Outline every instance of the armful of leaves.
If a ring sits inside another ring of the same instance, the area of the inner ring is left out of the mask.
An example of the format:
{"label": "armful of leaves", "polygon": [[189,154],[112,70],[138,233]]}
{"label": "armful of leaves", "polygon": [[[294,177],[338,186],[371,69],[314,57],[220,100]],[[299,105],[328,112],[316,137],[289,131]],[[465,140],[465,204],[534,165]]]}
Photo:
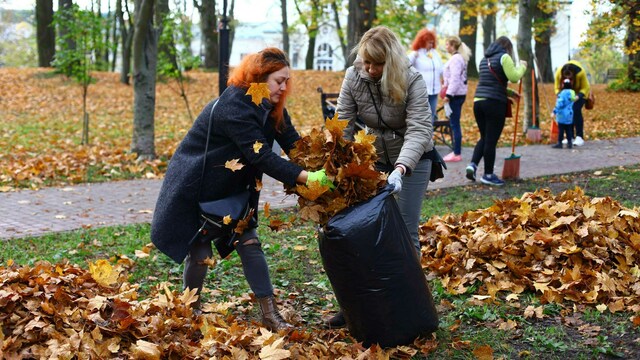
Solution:
{"label": "armful of leaves", "polygon": [[322,186],[317,183],[308,185],[285,186],[285,193],[299,195],[300,217],[304,220],[309,220],[323,226],[330,218],[343,209],[374,196],[385,183],[386,174],[376,171],[374,165],[377,157],[373,143],[375,139],[375,135],[368,135],[363,131],[358,132],[353,142],[343,138],[343,131],[349,122],[338,120],[337,112],[334,118],[326,121],[324,129],[313,128],[309,134],[304,136],[296,142],[296,146],[290,152],[290,160],[309,171],[315,171],[324,168],[329,179],[331,179],[336,187],[333,191],[327,186]]}

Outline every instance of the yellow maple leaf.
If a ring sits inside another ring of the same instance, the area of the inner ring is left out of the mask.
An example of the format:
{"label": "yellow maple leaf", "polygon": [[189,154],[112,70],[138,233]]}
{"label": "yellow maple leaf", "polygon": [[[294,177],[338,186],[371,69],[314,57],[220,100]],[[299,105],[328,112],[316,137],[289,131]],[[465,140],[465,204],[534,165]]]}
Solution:
{"label": "yellow maple leaf", "polygon": [[227,215],[223,217],[223,224],[225,225],[229,225],[232,221],[232,219],[230,215]]}
{"label": "yellow maple leaf", "polygon": [[263,98],[270,98],[270,92],[267,83],[251,83],[249,89],[247,90],[246,95],[250,95],[252,98],[252,102],[259,106]]}
{"label": "yellow maple leaf", "polygon": [[186,288],[183,292],[179,298],[181,303],[182,303],[186,306],[188,306],[193,303],[197,301],[198,297],[197,293],[198,289],[196,288],[192,289]]}
{"label": "yellow maple leaf", "polygon": [[596,212],[596,208],[593,206],[588,205],[590,204],[585,204],[585,205],[583,208],[583,212],[584,216],[588,219],[592,217]]}
{"label": "yellow maple leaf", "polygon": [[272,344],[264,346],[261,350],[259,354],[260,359],[267,360],[265,359],[274,360],[286,359],[292,356],[290,350],[283,349],[284,345],[284,338],[279,338],[272,343]]}
{"label": "yellow maple leaf", "polygon": [[270,203],[268,202],[267,201],[264,205],[263,210],[264,216],[265,218],[269,218],[270,216]]}
{"label": "yellow maple leaf", "polygon": [[260,150],[263,146],[264,145],[260,142],[256,141],[253,146],[253,149],[256,154],[258,154]]}
{"label": "yellow maple leaf", "polygon": [[231,159],[233,160],[226,161],[225,164],[225,168],[229,169],[234,172],[243,168],[244,166],[244,164],[240,163],[240,160],[238,159]]}
{"label": "yellow maple leaf", "polygon": [[375,142],[376,136],[374,135],[368,135],[365,130],[360,130],[354,135],[354,139],[355,143],[364,144],[372,144]]}
{"label": "yellow maple leaf", "polygon": [[334,133],[342,134],[342,133],[348,124],[348,120],[339,120],[338,117],[338,113],[336,112],[333,118],[325,122],[325,128],[331,132]]}
{"label": "yellow maple leaf", "polygon": [[89,271],[93,279],[99,284],[106,287],[109,287],[116,283],[120,272],[111,265],[107,260],[102,259],[95,262],[89,262]]}

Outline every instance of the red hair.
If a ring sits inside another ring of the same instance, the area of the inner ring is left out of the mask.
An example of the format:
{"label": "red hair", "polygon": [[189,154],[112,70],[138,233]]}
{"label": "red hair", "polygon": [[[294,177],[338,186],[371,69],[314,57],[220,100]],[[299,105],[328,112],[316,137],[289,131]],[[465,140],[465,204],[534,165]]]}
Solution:
{"label": "red hair", "polygon": [[[290,66],[285,54],[281,49],[270,47],[259,52],[248,55],[244,57],[238,66],[233,69],[230,73],[227,85],[248,89],[251,83],[265,83],[270,74]],[[287,96],[291,89],[292,83],[290,79],[287,83],[286,89],[282,94],[278,103],[274,104],[274,108],[270,115],[275,121],[275,125],[276,129],[281,128],[284,118],[284,109]]]}
{"label": "red hair", "polygon": [[416,51],[422,48],[426,48],[427,43],[432,41],[435,49],[437,42],[436,34],[432,31],[427,29],[421,29],[417,34],[411,46],[412,50]]}

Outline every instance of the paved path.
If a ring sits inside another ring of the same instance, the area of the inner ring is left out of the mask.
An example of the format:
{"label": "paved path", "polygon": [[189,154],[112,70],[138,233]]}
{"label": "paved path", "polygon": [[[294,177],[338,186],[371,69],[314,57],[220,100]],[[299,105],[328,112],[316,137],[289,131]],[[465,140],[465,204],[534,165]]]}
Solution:
{"label": "paved path", "polygon": [[[35,191],[25,190],[16,192],[0,193],[0,239],[40,235],[51,232],[67,231],[76,229],[134,223],[150,222],[161,180],[134,180],[82,185],[60,188],[47,188]],[[640,137],[622,139],[589,141],[583,146],[568,150],[553,149],[548,145],[530,145],[517,147],[515,153],[521,155],[520,164],[520,178],[526,178],[588,170],[605,167],[640,164]],[[465,185],[470,183],[464,176],[464,170],[471,156],[472,148],[463,148],[463,162],[449,163],[444,178],[429,184],[429,189],[433,189]],[[295,196],[284,194],[282,184],[271,178],[264,176],[261,203],[269,202],[272,208],[281,208],[294,206],[297,200]],[[502,174],[503,159],[511,154],[511,148],[498,148],[495,174]],[[443,156],[448,152],[448,148],[438,148]],[[477,174],[482,174],[482,163]]]}

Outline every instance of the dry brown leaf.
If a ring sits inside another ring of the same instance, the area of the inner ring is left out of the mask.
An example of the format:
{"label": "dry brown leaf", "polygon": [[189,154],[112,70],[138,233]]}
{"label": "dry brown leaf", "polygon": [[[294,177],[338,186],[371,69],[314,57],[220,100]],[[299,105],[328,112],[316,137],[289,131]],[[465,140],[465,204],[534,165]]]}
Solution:
{"label": "dry brown leaf", "polygon": [[233,159],[225,162],[225,168],[229,169],[234,172],[239,170],[243,168],[244,166],[244,164],[240,163],[240,159]]}

